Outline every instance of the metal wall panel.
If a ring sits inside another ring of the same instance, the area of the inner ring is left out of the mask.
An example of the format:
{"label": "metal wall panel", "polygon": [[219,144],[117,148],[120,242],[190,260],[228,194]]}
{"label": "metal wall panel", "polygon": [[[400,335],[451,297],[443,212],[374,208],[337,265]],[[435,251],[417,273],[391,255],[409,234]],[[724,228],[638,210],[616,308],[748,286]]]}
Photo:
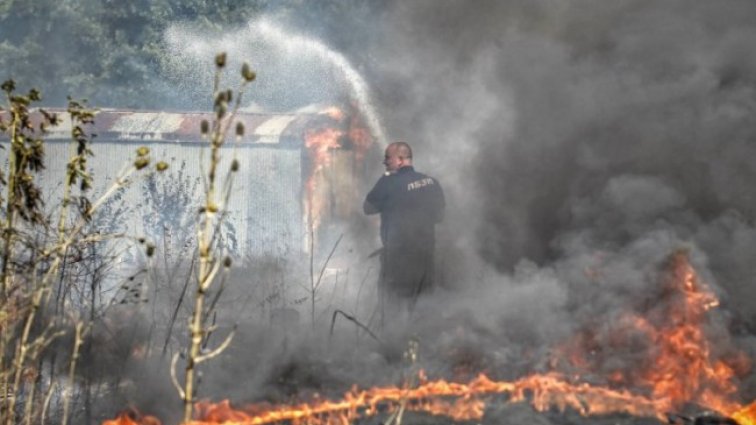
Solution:
{"label": "metal wall panel", "polygon": [[[261,144],[241,146],[234,150],[231,146],[223,148],[217,175],[218,204],[222,203],[221,192],[223,182],[229,175],[231,158],[235,154],[239,162],[239,169],[234,175],[227,207],[228,215],[223,231],[226,235],[226,244],[237,259],[249,255],[292,253],[301,252],[305,234],[302,217],[302,153],[300,149]],[[116,181],[119,172],[127,167],[136,157],[136,149],[143,145],[150,147],[151,167],[158,161],[166,161],[170,166],[166,172],[155,174],[153,182],[146,179],[147,169],[132,175],[130,186],[117,197],[129,211],[127,220],[118,224],[129,234],[137,236],[146,234],[152,241],[159,241],[162,237],[153,225],[161,220],[160,214],[170,216],[185,214],[184,223],[191,223],[204,199],[203,178],[209,168],[209,149],[196,143],[135,143],[131,141],[108,140],[95,142],[91,147],[96,156],[89,161],[95,185],[88,198],[94,200]],[[49,205],[58,205],[62,194],[62,178],[70,153],[70,143],[49,140],[47,146],[47,167],[40,180]],[[152,195],[165,196],[171,199],[188,199],[189,203],[181,205],[164,205]],[[188,196],[181,197],[174,191],[185,191]],[[185,228],[185,232],[196,232],[196,228]],[[167,211],[155,211],[158,206]],[[175,240],[183,235],[172,235]]]}

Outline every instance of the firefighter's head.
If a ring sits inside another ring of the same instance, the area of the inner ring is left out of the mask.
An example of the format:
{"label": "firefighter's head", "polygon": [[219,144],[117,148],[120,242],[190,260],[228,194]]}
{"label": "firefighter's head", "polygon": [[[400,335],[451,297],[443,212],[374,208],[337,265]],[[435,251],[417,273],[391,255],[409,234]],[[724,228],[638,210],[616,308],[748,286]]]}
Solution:
{"label": "firefighter's head", "polygon": [[412,165],[412,151],[410,146],[406,142],[392,142],[386,149],[383,163],[385,166],[387,172],[393,173],[403,167]]}

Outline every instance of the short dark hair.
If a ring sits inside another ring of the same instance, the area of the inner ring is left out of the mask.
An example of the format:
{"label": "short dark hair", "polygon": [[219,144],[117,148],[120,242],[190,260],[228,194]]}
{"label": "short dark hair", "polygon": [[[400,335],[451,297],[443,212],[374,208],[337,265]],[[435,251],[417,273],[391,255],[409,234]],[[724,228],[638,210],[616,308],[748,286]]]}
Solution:
{"label": "short dark hair", "polygon": [[412,150],[409,144],[405,142],[401,141],[394,142],[389,146],[393,146],[396,148],[397,152],[400,157],[405,158],[412,159]]}

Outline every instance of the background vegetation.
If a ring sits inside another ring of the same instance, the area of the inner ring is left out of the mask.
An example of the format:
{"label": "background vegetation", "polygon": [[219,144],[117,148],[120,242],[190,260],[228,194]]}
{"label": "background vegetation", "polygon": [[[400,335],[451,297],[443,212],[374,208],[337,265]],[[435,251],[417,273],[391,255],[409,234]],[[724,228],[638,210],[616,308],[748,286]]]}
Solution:
{"label": "background vegetation", "polygon": [[113,0],[76,0],[63,2],[46,0],[0,0],[0,79],[24,75],[23,87],[46,87],[44,105],[63,106],[68,94],[84,98],[101,107],[135,108],[146,109],[192,107],[183,93],[177,92],[165,72],[167,51],[162,38],[167,26],[178,23],[186,23],[211,31],[219,31],[241,26],[264,13],[277,16],[280,21],[294,25],[308,23],[303,29],[326,41],[336,49],[362,55],[360,46],[371,33],[357,26],[363,19],[376,13],[381,2],[366,0],[343,2],[335,0],[304,1],[300,0],[271,1],[267,0],[236,1],[180,0],[142,0],[125,2]]}

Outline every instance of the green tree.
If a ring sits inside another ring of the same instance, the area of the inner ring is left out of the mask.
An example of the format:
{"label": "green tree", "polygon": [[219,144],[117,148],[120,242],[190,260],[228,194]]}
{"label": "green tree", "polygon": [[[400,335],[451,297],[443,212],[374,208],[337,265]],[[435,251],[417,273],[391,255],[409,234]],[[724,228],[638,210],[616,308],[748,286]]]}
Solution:
{"label": "green tree", "polygon": [[262,1],[249,2],[194,0],[139,0],[126,2],[114,0],[73,0],[64,2],[47,0],[0,0],[0,69],[6,79],[12,75],[23,75],[25,83],[32,87],[40,86],[49,87],[43,105],[64,105],[67,96],[74,93],[100,105],[129,108],[160,108],[181,106],[182,98],[162,77],[163,58],[168,54],[162,42],[163,33],[168,26],[177,22],[188,22],[215,29],[242,24],[263,10]]}

